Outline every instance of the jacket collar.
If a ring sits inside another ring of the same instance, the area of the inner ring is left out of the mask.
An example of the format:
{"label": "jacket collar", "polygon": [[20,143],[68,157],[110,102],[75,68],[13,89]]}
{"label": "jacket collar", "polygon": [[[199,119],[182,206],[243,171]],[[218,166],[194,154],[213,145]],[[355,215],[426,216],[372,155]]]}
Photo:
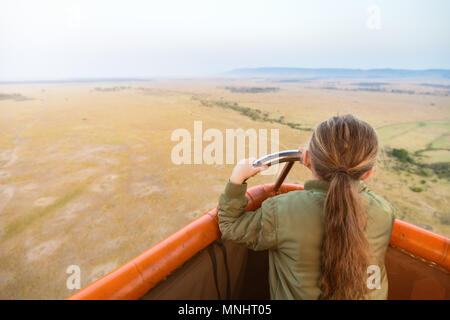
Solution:
{"label": "jacket collar", "polygon": [[[304,187],[305,190],[317,190],[327,192],[329,188],[330,184],[330,182],[323,180],[309,180],[305,182]],[[360,186],[360,192],[366,190],[367,188],[363,181],[361,181],[359,182]]]}

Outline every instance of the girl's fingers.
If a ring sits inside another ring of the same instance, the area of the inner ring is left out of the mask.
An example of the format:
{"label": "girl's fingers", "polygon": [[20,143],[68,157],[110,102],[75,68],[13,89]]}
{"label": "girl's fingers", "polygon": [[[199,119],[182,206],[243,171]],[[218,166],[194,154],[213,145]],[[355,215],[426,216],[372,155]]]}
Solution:
{"label": "girl's fingers", "polygon": [[245,158],[241,159],[239,162],[238,160],[238,164],[247,164],[251,166],[256,160],[256,158]]}
{"label": "girl's fingers", "polygon": [[244,164],[248,162],[248,159],[242,158],[244,159],[239,160],[237,164]]}

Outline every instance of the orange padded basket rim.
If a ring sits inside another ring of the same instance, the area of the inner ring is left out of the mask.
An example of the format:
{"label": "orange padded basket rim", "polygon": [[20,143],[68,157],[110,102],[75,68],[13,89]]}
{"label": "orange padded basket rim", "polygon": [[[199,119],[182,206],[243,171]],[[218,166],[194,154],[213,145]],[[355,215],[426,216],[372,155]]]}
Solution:
{"label": "orange padded basket rim", "polygon": [[[91,300],[118,299],[138,299],[173,271],[179,267],[197,253],[220,237],[220,231],[218,227],[217,207],[210,210],[200,217],[193,221],[123,265],[92,283],[67,299],[72,300],[84,299]],[[450,270],[450,239],[433,233],[396,219],[392,232],[390,245],[400,248]],[[264,200],[276,194],[299,190],[303,190],[303,186],[292,184],[283,184],[277,193],[273,192],[274,184],[262,184],[249,189],[246,194],[248,201],[247,210],[256,210]]]}

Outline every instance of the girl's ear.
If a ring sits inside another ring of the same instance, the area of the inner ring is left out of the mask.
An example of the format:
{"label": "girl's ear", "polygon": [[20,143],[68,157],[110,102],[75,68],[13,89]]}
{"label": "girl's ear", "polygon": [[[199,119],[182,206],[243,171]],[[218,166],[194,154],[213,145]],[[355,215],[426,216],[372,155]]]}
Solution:
{"label": "girl's ear", "polygon": [[360,179],[361,180],[365,180],[367,179],[374,173],[375,167],[373,167],[365,173],[363,175]]}
{"label": "girl's ear", "polygon": [[304,152],[303,160],[303,164],[308,168],[311,169],[311,165],[309,151],[306,149]]}

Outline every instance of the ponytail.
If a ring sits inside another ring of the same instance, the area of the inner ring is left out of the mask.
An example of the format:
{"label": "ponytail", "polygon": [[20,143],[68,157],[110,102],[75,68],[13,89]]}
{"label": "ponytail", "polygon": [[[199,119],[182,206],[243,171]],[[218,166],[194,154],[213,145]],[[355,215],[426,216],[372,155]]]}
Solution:
{"label": "ponytail", "polygon": [[367,216],[358,193],[358,183],[347,174],[343,172],[337,172],[331,180],[329,189],[326,196],[324,207],[324,219],[325,227],[322,245],[322,277],[320,285],[322,292],[321,299],[364,299],[367,290],[366,283],[368,260],[368,242],[364,232]]}
{"label": "ponytail", "polygon": [[374,167],[378,150],[378,140],[374,129],[368,124],[350,115],[346,115],[331,118],[319,124],[313,133],[308,148],[312,169],[316,176],[325,181],[329,181],[329,186],[324,203],[324,234],[321,247],[321,278],[319,284],[321,291],[320,299],[365,299],[367,292],[367,269],[369,262],[369,247],[365,232],[367,220],[367,213],[359,193],[359,181],[364,174]]}

